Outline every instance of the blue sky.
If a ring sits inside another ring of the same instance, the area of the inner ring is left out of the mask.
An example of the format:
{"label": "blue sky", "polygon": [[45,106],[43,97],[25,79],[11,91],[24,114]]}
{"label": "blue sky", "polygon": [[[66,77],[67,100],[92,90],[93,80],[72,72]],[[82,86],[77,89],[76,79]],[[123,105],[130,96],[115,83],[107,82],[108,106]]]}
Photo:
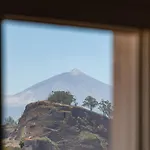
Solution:
{"label": "blue sky", "polygon": [[3,47],[4,51],[3,52],[4,58],[3,62],[4,68],[4,90],[5,94],[14,94],[23,90],[36,83],[51,77],[60,73],[71,71],[72,69],[77,68],[82,71],[91,76],[103,82],[108,84],[112,84],[112,67],[113,39],[113,35],[111,31],[98,30],[92,29],[88,29],[73,27],[67,27],[52,25],[48,25],[29,23],[21,23],[7,20],[3,22],[3,38],[4,36]]}

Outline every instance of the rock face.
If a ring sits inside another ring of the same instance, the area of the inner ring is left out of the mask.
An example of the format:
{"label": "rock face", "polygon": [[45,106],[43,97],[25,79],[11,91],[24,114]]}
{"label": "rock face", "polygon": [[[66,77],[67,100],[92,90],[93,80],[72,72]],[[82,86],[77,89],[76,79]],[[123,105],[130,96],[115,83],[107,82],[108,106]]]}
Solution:
{"label": "rock face", "polygon": [[2,126],[3,132],[3,138],[7,138],[11,136],[12,132],[14,133],[15,129],[16,131],[17,126],[13,125],[14,126],[8,125],[4,125]]}
{"label": "rock face", "polygon": [[38,139],[30,140],[26,140],[24,143],[24,148],[23,146],[22,150],[58,150],[59,149],[56,143],[52,142],[50,139],[46,138],[36,138]]}
{"label": "rock face", "polygon": [[80,107],[71,106],[58,104],[52,104],[47,101],[42,101],[33,103],[27,105],[23,114],[19,121],[18,127],[16,131],[11,134],[11,138],[20,141],[21,137],[25,140],[23,150],[36,150],[40,149],[45,150],[102,150],[108,150],[109,136],[110,128],[109,130],[110,120],[96,113]]}
{"label": "rock face", "polygon": [[3,139],[5,140],[2,140],[3,146],[3,150],[21,150],[20,146],[19,145],[19,141],[7,139]]}

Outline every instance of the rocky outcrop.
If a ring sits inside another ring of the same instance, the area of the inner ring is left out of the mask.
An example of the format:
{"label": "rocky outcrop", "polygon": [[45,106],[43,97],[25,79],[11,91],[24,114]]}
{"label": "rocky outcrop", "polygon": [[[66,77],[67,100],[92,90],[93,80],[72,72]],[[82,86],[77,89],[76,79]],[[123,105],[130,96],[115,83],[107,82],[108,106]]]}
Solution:
{"label": "rocky outcrop", "polygon": [[49,149],[50,150],[77,150],[75,149],[82,150],[107,150],[108,145],[109,141],[109,130],[110,120],[105,117],[94,112],[88,110],[81,107],[73,106],[58,104],[52,104],[47,101],[42,101],[33,103],[27,105],[23,114],[19,121],[18,127],[15,132],[11,134],[11,138],[20,141],[20,139],[24,139],[24,145],[23,150],[32,150],[36,149],[36,150],[40,149],[45,150]]}
{"label": "rocky outcrop", "polygon": [[7,138],[11,136],[13,134],[11,133],[15,133],[13,132],[17,130],[17,125],[4,125],[2,126],[3,134],[3,138]]}

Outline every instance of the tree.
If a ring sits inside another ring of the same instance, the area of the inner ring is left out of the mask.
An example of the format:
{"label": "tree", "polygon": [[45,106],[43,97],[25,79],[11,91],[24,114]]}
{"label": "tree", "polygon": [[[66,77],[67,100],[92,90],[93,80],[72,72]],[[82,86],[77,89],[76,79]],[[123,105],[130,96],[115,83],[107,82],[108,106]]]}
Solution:
{"label": "tree", "polygon": [[75,101],[74,103],[76,107],[78,104],[79,103]]}
{"label": "tree", "polygon": [[17,122],[10,116],[4,119],[4,124],[7,125],[17,125]]}
{"label": "tree", "polygon": [[68,91],[52,91],[52,92],[48,98],[48,100],[52,102],[53,103],[59,103],[63,104],[72,105],[70,104],[74,102],[75,104],[76,100],[72,94]]}
{"label": "tree", "polygon": [[75,96],[73,99],[74,106],[77,106],[78,105],[78,101],[77,103]]}
{"label": "tree", "polygon": [[95,98],[94,98],[91,96],[87,96],[83,102],[83,103],[82,107],[83,106],[90,108],[91,112],[93,109],[94,108],[98,105],[98,103]]}
{"label": "tree", "polygon": [[101,99],[103,100],[99,103],[99,105],[98,109],[104,113],[102,114],[110,119],[112,118],[113,107],[111,103],[112,102],[107,101],[109,100],[105,100]]}

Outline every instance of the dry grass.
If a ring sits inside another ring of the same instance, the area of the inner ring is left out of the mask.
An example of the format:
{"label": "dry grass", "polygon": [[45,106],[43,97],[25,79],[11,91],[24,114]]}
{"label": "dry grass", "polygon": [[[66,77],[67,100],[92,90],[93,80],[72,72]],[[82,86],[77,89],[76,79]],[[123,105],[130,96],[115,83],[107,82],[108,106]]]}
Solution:
{"label": "dry grass", "polygon": [[98,139],[98,136],[97,135],[87,131],[82,131],[79,136],[80,139],[83,140],[94,140]]}

